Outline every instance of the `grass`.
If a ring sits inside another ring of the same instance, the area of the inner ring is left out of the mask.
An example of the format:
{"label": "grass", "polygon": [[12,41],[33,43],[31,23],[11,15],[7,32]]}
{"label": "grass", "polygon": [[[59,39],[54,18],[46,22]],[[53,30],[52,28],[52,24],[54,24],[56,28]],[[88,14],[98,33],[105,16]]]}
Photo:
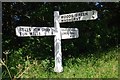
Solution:
{"label": "grass", "polygon": [[62,73],[57,73],[53,72],[54,64],[54,60],[53,60],[51,65],[50,60],[46,60],[48,59],[41,61],[33,60],[33,63],[28,66],[30,66],[28,70],[24,72],[24,74],[20,77],[23,78],[118,78],[118,54],[117,50],[111,50],[111,51],[99,53],[99,55],[97,58],[96,55],[98,55],[98,53],[94,54],[90,54],[85,57],[84,56],[80,56],[76,58],[72,57],[73,58],[68,58],[66,61],[65,59],[63,60],[64,64],[63,66],[64,70]]}
{"label": "grass", "polygon": [[[89,53],[86,55],[82,55],[75,57],[76,56],[72,57],[69,57],[63,58],[63,67],[64,71],[61,73],[56,73],[53,71],[54,65],[54,58],[50,59],[40,60],[37,59],[31,60],[28,56],[27,59],[25,62],[25,66],[21,65],[18,65],[16,70],[18,70],[16,75],[14,75],[14,78],[118,78],[118,49],[112,49],[110,50],[105,52]],[[12,72],[11,73],[12,75]]]}

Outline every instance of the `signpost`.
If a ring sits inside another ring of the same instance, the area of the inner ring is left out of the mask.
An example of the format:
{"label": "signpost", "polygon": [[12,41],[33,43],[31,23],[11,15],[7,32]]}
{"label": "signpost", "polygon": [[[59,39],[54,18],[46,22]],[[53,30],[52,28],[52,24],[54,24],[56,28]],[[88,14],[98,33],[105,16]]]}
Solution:
{"label": "signpost", "polygon": [[55,31],[56,30],[52,27],[35,27],[23,26],[20,26],[16,27],[16,35],[20,37],[34,36],[49,36],[54,35]]}
{"label": "signpost", "polygon": [[91,11],[86,11],[82,12],[72,13],[60,15],[59,22],[59,23],[70,22],[76,21],[87,20],[93,20],[97,19],[97,11],[95,10]]}
{"label": "signpost", "polygon": [[[56,35],[56,31],[54,27],[35,27],[23,26],[19,26],[17,27],[16,28],[16,35],[20,37],[36,36],[55,36]],[[61,39],[65,39],[78,38],[79,37],[78,30],[77,28],[60,28],[61,34]]]}
{"label": "signpost", "polygon": [[93,10],[94,11],[87,11],[74,13],[59,15],[59,11],[54,11],[54,27],[34,27],[24,26],[20,26],[16,27],[16,35],[19,37],[35,36],[54,36],[54,44],[55,60],[55,64],[54,71],[57,72],[62,72],[63,70],[62,63],[62,59],[61,44],[61,39],[67,39],[78,38],[79,36],[79,32],[77,28],[60,28],[60,23],[71,22],[75,21],[88,20],[95,20],[97,17],[97,11]]}

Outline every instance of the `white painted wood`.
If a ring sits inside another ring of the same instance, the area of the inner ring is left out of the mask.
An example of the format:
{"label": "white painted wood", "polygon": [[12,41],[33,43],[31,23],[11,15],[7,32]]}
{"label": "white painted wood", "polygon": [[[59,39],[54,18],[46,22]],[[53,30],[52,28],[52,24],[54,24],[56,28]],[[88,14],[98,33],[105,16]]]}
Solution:
{"label": "white painted wood", "polygon": [[61,33],[62,37],[61,35],[62,39],[67,39],[78,38],[79,36],[79,32],[77,28],[61,28]]}
{"label": "white painted wood", "polygon": [[[20,26],[16,27],[16,35],[20,37],[36,36],[55,36],[57,33],[54,27],[35,27],[23,26]],[[78,30],[77,28],[60,28],[61,32],[61,39],[67,39],[78,38],[79,37]]]}
{"label": "white painted wood", "polygon": [[55,64],[54,71],[57,72],[62,72],[63,71],[62,62],[62,58],[61,45],[61,34],[60,25],[58,19],[59,15],[59,11],[54,11],[54,25],[56,32],[56,34],[54,38],[54,45],[55,51],[54,49],[55,53]]}
{"label": "white painted wood", "polygon": [[34,36],[51,36],[56,35],[54,34],[55,30],[53,27],[35,27],[23,26],[19,26],[17,27],[16,28],[16,35],[20,37]]}
{"label": "white painted wood", "polygon": [[70,22],[76,21],[87,20],[95,20],[98,16],[97,15],[97,11],[95,10],[91,11],[89,11],[79,12],[66,14],[60,15],[59,19],[59,23]]}

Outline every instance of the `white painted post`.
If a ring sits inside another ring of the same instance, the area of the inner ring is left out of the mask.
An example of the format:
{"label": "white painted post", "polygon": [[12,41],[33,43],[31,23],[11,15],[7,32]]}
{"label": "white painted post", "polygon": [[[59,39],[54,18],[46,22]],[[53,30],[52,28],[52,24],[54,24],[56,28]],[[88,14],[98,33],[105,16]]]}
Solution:
{"label": "white painted post", "polygon": [[61,33],[60,24],[58,20],[59,18],[59,11],[54,11],[54,24],[56,35],[55,33],[54,41],[54,45],[55,51],[54,49],[55,53],[55,64],[54,71],[57,72],[62,72],[63,71],[62,62],[62,58],[61,45]]}

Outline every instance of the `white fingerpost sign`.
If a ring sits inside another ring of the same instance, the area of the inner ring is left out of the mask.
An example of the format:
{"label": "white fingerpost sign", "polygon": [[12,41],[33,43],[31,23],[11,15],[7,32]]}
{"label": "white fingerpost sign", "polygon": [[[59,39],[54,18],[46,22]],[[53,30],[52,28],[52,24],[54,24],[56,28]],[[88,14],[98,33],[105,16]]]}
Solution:
{"label": "white fingerpost sign", "polygon": [[[55,36],[56,34],[55,35],[56,31],[54,27],[35,27],[23,26],[19,26],[17,27],[16,28],[16,35],[20,37],[36,36],[53,36],[51,35]],[[78,38],[79,34],[78,36],[78,29],[76,28],[60,28],[61,34],[61,39],[67,39]]]}
{"label": "white fingerpost sign", "polygon": [[19,37],[37,36],[54,36],[54,49],[55,55],[54,53],[55,57],[55,64],[54,71],[57,72],[61,72],[63,71],[62,60],[61,44],[61,39],[67,39],[78,38],[79,36],[79,30],[76,28],[60,28],[60,23],[69,22],[77,21],[86,20],[93,20],[97,19],[98,15],[97,17],[97,11],[93,10],[94,11],[87,11],[74,13],[59,15],[59,11],[54,11],[54,27],[38,27],[22,26],[17,26],[15,30],[16,31],[16,35]]}
{"label": "white fingerpost sign", "polygon": [[52,27],[35,27],[23,26],[19,26],[17,27],[16,28],[16,35],[20,37],[34,36],[49,36],[54,35],[55,29]]}
{"label": "white fingerpost sign", "polygon": [[89,11],[79,12],[66,14],[60,15],[59,21],[60,23],[69,22],[77,21],[86,20],[93,20],[97,19],[97,11],[95,10],[91,11]]}

